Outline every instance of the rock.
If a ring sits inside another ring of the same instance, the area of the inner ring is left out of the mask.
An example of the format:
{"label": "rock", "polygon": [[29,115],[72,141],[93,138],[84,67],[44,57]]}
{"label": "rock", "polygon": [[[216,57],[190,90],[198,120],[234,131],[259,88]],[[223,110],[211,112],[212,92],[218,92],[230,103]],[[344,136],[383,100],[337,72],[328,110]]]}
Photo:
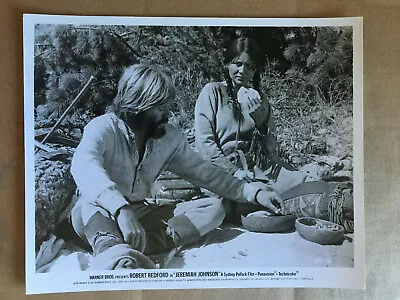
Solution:
{"label": "rock", "polygon": [[328,155],[318,156],[314,155],[311,159],[315,162],[310,165],[313,165],[313,167],[307,167],[306,170],[311,174],[317,174],[320,179],[324,180],[328,178],[331,178],[335,173],[343,168],[343,165],[339,158],[334,156],[326,156]]}
{"label": "rock", "polygon": [[353,180],[353,176],[351,171],[348,171],[343,170],[336,172],[334,175],[334,177],[339,178],[343,180],[348,180],[352,181]]}
{"label": "rock", "polygon": [[343,169],[344,166],[342,162],[340,160],[338,163],[333,166],[333,170],[335,171],[339,171]]}
{"label": "rock", "polygon": [[306,158],[302,156],[295,156],[290,159],[290,160],[293,164],[298,165],[302,165],[306,162]]}
{"label": "rock", "polygon": [[352,170],[353,169],[352,162],[348,159],[344,159],[341,161],[343,165],[343,170],[348,171]]}
{"label": "rock", "polygon": [[300,168],[299,171],[300,171],[307,174],[311,177],[317,179],[315,180],[319,180],[321,179],[320,172],[320,166],[313,164],[309,164]]}
{"label": "rock", "polygon": [[313,156],[313,160],[319,164],[323,165],[325,164],[337,169],[339,166],[343,166],[342,162],[341,161],[338,157],[334,156],[324,155],[320,155],[322,156]]}
{"label": "rock", "polygon": [[65,208],[69,204],[76,189],[75,183],[70,172],[70,161],[51,161],[44,158],[40,155],[37,155],[35,163],[35,239],[36,249],[38,249],[43,241],[47,239],[50,234],[54,232],[55,228],[60,216]]}
{"label": "rock", "polygon": [[304,166],[299,169],[300,171],[306,173],[311,177],[317,180],[320,180],[328,176],[332,176],[333,174],[330,167],[327,165],[321,165],[313,163],[311,163]]}

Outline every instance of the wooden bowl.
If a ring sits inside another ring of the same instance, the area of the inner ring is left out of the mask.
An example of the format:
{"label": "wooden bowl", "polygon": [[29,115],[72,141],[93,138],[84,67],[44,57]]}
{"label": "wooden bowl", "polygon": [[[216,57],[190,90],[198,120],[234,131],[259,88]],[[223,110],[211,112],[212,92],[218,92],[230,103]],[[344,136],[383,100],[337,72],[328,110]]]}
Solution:
{"label": "wooden bowl", "polygon": [[275,233],[286,232],[294,229],[294,226],[296,218],[294,215],[275,216],[271,215],[272,216],[241,216],[242,224],[245,229],[249,231],[256,232],[271,233]]}
{"label": "wooden bowl", "polygon": [[343,226],[327,221],[315,218],[309,217],[298,218],[295,222],[295,226],[298,233],[305,239],[322,245],[337,244],[344,239],[344,230]]}

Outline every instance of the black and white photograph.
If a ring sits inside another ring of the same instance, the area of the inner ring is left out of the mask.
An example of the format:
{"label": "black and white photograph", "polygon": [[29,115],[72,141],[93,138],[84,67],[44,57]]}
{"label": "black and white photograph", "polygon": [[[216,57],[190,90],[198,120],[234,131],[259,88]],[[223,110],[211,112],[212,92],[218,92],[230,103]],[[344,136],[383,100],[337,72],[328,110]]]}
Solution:
{"label": "black and white photograph", "polygon": [[[27,287],[32,293],[85,290],[226,287],[362,287],[364,280],[362,101],[362,19],[227,19],[95,17],[24,15],[24,40]],[[55,281],[52,287],[34,283],[38,278]]]}

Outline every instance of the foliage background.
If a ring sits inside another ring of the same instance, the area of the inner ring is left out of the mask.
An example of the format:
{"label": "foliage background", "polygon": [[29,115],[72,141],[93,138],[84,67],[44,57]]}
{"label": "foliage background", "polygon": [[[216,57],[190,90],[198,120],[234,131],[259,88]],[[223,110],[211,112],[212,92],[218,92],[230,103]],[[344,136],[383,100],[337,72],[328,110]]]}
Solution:
{"label": "foliage background", "polygon": [[[343,114],[352,114],[352,27],[292,27],[244,28],[214,27],[111,26],[37,25],[35,41],[35,110],[37,122],[54,122],[62,113],[89,77],[94,74],[96,80],[85,97],[77,106],[74,112],[65,123],[83,127],[90,118],[102,114],[115,95],[117,82],[125,67],[135,63],[148,61],[162,65],[173,79],[177,90],[176,100],[171,106],[172,122],[181,129],[188,130],[192,127],[196,99],[202,88],[207,82],[223,80],[225,69],[223,62],[223,51],[228,40],[244,34],[254,37],[260,46],[264,59],[262,78],[262,88],[275,110],[275,115],[280,134],[281,154],[292,160],[304,151],[320,153],[326,152],[326,146],[320,145],[310,149],[313,135],[340,119]],[[291,135],[292,143],[284,139],[287,135]]]}

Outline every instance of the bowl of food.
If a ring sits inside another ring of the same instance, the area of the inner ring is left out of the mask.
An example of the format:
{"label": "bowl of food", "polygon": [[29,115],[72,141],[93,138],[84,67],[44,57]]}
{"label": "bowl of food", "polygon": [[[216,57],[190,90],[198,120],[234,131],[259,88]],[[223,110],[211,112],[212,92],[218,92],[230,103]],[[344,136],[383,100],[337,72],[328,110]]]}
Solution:
{"label": "bowl of food", "polygon": [[327,221],[320,219],[309,217],[304,217],[296,219],[295,224],[296,229],[300,236],[307,240],[323,245],[336,244],[340,243],[344,238],[344,230],[343,226]]}
{"label": "bowl of food", "polygon": [[257,211],[241,217],[243,227],[247,230],[253,232],[274,233],[278,233],[290,231],[294,229],[296,217],[293,215],[274,215],[267,211]]}

